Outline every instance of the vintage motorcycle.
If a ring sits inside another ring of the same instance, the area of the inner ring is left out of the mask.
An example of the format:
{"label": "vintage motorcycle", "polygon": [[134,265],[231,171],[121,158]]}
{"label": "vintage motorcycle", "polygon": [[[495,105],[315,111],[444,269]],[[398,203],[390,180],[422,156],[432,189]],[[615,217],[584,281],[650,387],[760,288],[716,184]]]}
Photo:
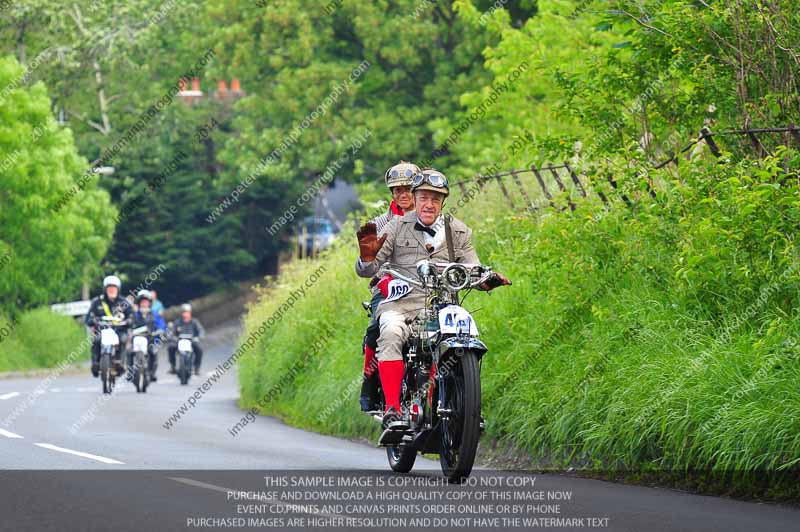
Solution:
{"label": "vintage motorcycle", "polygon": [[[413,467],[417,453],[438,453],[442,472],[450,482],[460,483],[470,475],[474,463],[479,439],[484,427],[481,411],[480,365],[487,348],[478,338],[478,330],[471,313],[461,306],[460,292],[478,287],[492,277],[493,271],[485,266],[454,263],[440,263],[424,260],[416,264],[417,279],[399,272],[391,265],[385,265],[383,270],[394,278],[422,289],[426,295],[425,309],[409,323],[413,332],[403,348],[405,371],[401,392],[401,405],[411,427],[406,431],[386,429],[379,438],[379,445],[386,446],[390,467],[397,472],[409,472]],[[380,410],[367,413],[382,422],[383,405]],[[400,283],[398,290],[408,292]],[[388,298],[397,297],[391,290]]]}
{"label": "vintage motorcycle", "polygon": [[197,339],[191,334],[184,333],[179,335],[177,345],[177,375],[182,385],[188,384],[194,365],[194,352],[193,341]]}
{"label": "vintage motorcycle", "polygon": [[122,373],[122,368],[120,338],[116,329],[123,326],[123,320],[117,317],[111,316],[103,316],[98,319],[96,327],[100,332],[100,350],[99,369],[102,385],[103,393],[108,394],[112,393],[116,381],[116,377]]}
{"label": "vintage motorcycle", "polygon": [[146,325],[131,330],[132,342],[132,363],[128,369],[131,374],[131,378],[136,388],[137,393],[146,393],[147,388],[151,380],[151,375],[149,365],[149,351],[151,343],[151,334]]}

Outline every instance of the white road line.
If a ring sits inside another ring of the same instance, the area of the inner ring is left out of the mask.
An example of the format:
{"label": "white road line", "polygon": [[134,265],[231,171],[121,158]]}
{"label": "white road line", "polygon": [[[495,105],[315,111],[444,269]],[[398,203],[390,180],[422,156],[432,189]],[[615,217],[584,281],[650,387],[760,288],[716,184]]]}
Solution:
{"label": "white road line", "polygon": [[20,395],[19,392],[12,392],[1,395],[0,396],[0,400],[5,400],[10,399],[19,395]]}
{"label": "white road line", "polygon": [[[181,483],[192,486],[215,491],[225,493],[242,491],[244,490],[235,490],[183,477],[166,477],[172,480]],[[290,503],[286,503],[275,500],[269,500],[270,504],[274,504],[279,505],[291,511],[302,513],[307,513],[329,518],[334,517],[341,516],[344,514],[328,513],[316,510],[311,510],[304,506]]]}
{"label": "white road line", "polygon": [[124,464],[124,462],[96,455],[59,447],[48,443],[35,443],[37,446],[55,451],[74,455],[94,460],[108,464]]}
{"label": "white road line", "polygon": [[0,435],[2,435],[8,438],[23,438],[23,437],[19,435],[1,428],[0,429]]}

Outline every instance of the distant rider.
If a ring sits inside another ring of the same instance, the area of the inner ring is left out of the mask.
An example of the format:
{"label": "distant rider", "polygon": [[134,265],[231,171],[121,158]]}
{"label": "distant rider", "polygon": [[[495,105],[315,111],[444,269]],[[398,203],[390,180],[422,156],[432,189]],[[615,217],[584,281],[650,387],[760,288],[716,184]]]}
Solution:
{"label": "distant rider", "polygon": [[153,312],[160,315],[164,313],[164,307],[162,303],[158,298],[157,291],[154,289],[150,290],[152,299],[151,310]]}
{"label": "distant rider", "polygon": [[157,328],[161,330],[166,330],[167,325],[163,317],[164,307],[161,301],[157,298],[157,290],[153,289],[149,291],[152,299],[150,308],[154,318]]}
{"label": "distant rider", "polygon": [[[103,294],[92,300],[84,321],[86,325],[96,332],[96,327],[100,318],[105,317],[115,317],[120,321],[114,327],[120,339],[119,352],[113,362],[117,370],[117,375],[121,376],[123,372],[122,361],[126,351],[125,347],[128,330],[132,317],[132,308],[128,301],[124,298],[119,297],[121,286],[121,280],[116,276],[112,275],[104,278],[103,283]],[[100,335],[95,334],[92,342],[91,353],[92,357],[91,372],[94,377],[99,377],[100,341]]]}
{"label": "distant rider", "polygon": [[[158,325],[155,319],[156,315],[151,310],[151,302],[152,296],[149,290],[140,290],[136,296],[136,301],[137,309],[132,318],[132,328],[137,329],[141,327],[147,327],[148,345],[148,372],[152,381],[156,381],[157,361],[157,349],[158,345],[156,342],[159,329]],[[128,352],[128,368],[133,367],[133,352]]]}
{"label": "distant rider", "polygon": [[180,319],[170,324],[171,341],[168,350],[168,354],[170,366],[169,374],[176,374],[175,366],[176,362],[177,341],[181,334],[191,334],[193,338],[192,341],[195,357],[194,368],[195,375],[199,375],[199,369],[201,364],[203,353],[202,349],[198,340],[205,336],[205,330],[197,319],[192,317],[192,308],[190,304],[183,304],[182,311]]}

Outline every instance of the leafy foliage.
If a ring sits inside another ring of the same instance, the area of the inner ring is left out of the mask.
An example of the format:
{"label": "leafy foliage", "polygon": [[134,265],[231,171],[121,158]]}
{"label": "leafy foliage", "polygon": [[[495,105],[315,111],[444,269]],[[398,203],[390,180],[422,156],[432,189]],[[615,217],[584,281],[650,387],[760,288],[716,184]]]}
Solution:
{"label": "leafy foliage", "polygon": [[[89,273],[97,272],[97,265],[105,254],[113,231],[114,208],[110,205],[108,194],[97,186],[96,179],[90,179],[83,188],[76,187],[88,164],[78,153],[70,131],[58,127],[50,112],[47,91],[41,83],[29,88],[16,86],[24,71],[13,58],[2,58],[0,62],[0,87],[10,87],[0,103],[0,225],[0,256],[7,257],[0,272],[0,299],[3,309],[10,312],[70,295],[79,288],[86,266]],[[78,191],[64,208],[53,211],[54,206],[73,190]]]}

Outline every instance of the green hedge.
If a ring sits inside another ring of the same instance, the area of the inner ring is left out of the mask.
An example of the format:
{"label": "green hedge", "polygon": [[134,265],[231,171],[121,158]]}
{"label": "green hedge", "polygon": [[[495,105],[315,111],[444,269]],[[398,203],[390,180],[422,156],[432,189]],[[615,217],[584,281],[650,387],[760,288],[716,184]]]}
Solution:
{"label": "green hedge", "polygon": [[56,314],[45,307],[25,312],[12,320],[0,314],[0,371],[23,370],[52,367],[69,358],[73,361],[88,360],[89,351],[84,341],[86,337],[83,326],[76,323],[72,318]]}

